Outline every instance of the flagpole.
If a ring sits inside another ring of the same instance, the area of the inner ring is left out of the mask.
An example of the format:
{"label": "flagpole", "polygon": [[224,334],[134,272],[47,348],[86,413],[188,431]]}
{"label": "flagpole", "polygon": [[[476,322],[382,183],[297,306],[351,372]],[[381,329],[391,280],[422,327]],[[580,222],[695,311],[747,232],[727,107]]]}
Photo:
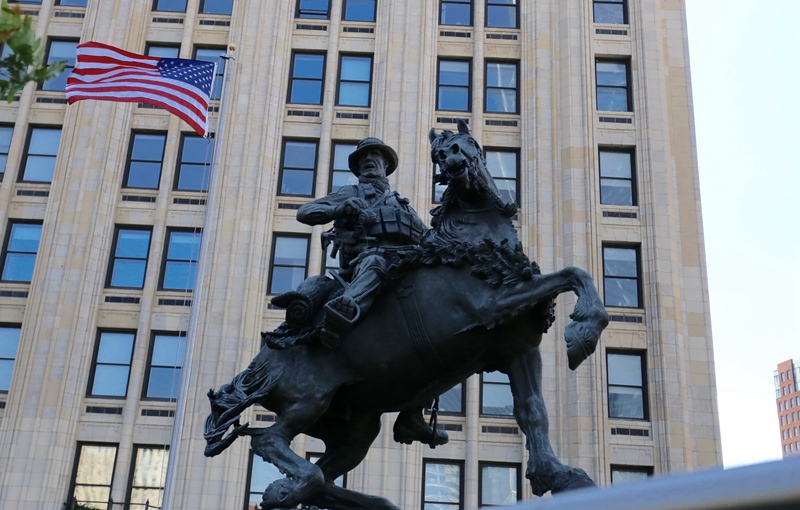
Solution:
{"label": "flagpole", "polygon": [[225,62],[224,74],[217,128],[214,139],[212,162],[209,172],[209,182],[205,216],[196,276],[192,297],[192,303],[181,376],[180,390],[177,399],[162,503],[161,510],[170,510],[172,501],[172,497],[176,482],[176,471],[187,401],[188,386],[192,364],[196,333],[199,320],[199,311],[202,299],[203,281],[210,263],[209,256],[210,247],[215,233],[213,216],[219,167],[221,162],[223,136],[227,111],[227,98],[232,76],[231,65],[235,59],[236,44],[230,44],[227,53],[220,56]]}

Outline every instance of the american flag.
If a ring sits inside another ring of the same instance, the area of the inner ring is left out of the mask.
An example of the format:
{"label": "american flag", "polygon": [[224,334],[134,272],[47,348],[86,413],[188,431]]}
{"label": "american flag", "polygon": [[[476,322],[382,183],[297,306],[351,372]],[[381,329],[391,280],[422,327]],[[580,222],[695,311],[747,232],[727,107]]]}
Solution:
{"label": "american flag", "polygon": [[203,137],[208,133],[208,106],[214,71],[214,63],[202,61],[170,58],[159,58],[131,53],[109,45],[95,42],[87,42],[77,45],[75,66],[67,81],[66,94],[69,104],[82,100],[89,99],[122,102],[139,102],[161,107],[181,118]]}

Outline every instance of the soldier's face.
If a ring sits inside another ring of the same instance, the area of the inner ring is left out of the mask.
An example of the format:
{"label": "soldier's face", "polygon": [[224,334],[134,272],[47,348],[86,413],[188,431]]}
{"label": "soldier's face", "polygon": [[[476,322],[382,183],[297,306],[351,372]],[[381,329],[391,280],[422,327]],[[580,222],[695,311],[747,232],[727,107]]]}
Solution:
{"label": "soldier's face", "polygon": [[369,179],[386,177],[386,170],[388,166],[387,162],[382,153],[376,150],[370,150],[363,155],[359,161],[359,168],[360,176]]}

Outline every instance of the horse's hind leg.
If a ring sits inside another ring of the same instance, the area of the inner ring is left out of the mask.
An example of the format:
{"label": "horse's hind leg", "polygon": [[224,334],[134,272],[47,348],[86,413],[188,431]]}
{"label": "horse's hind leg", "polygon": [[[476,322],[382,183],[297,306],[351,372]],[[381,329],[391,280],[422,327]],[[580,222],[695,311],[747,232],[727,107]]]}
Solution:
{"label": "horse's hind leg", "polygon": [[251,447],[255,453],[278,468],[286,477],[270,484],[265,491],[261,506],[263,510],[279,508],[292,508],[304,502],[323,485],[324,477],[321,469],[295,453],[290,449],[290,441],[299,434],[306,431],[324,411],[328,403],[324,402],[322,406],[318,400],[310,398],[303,402],[294,403],[284,410],[275,424],[270,428],[248,431],[252,436]]}
{"label": "horse's hind leg", "polygon": [[310,498],[309,503],[321,508],[340,510],[400,510],[385,498],[363,494],[336,486],[333,481],[356,467],[365,457],[371,445],[380,431],[380,414],[369,415],[355,416],[346,421],[325,424],[334,433],[325,438],[326,450],[317,463],[325,475],[326,483]]}
{"label": "horse's hind leg", "polygon": [[541,391],[542,363],[540,351],[537,347],[510,362],[505,370],[509,376],[514,400],[514,415],[527,440],[526,445],[529,455],[526,476],[530,481],[534,495],[540,496],[549,491],[556,493],[561,491],[596,486],[590,477],[581,469],[564,465],[555,456],[548,435],[548,417]]}

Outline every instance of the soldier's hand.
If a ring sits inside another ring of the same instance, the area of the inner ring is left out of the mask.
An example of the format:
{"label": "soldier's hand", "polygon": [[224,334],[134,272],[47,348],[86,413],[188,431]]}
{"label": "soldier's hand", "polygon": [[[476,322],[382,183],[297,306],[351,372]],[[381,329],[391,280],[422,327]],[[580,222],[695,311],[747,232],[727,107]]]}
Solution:
{"label": "soldier's hand", "polygon": [[363,198],[356,197],[349,198],[337,208],[340,216],[345,217],[356,217],[360,216],[361,212],[369,210],[369,205]]}

